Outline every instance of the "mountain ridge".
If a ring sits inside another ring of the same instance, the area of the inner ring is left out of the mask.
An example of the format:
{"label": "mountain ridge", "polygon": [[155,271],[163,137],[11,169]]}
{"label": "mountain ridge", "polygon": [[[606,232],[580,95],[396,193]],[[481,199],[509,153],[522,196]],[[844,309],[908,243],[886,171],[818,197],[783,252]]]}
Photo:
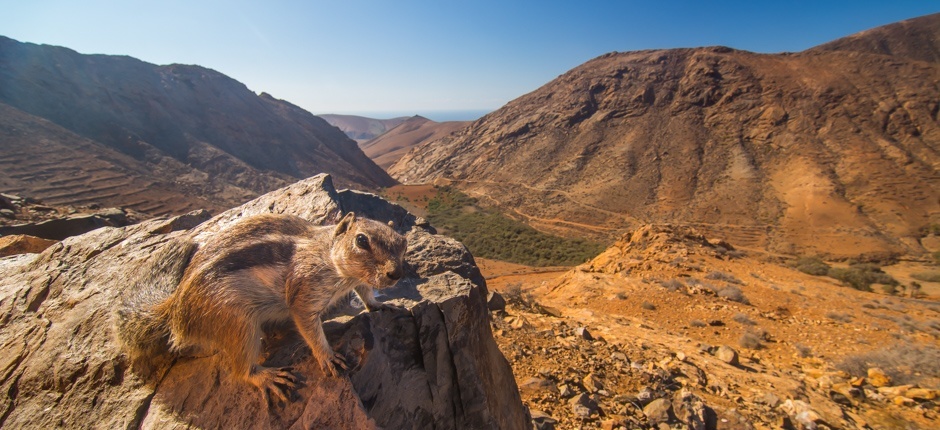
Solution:
{"label": "mountain ridge", "polygon": [[[84,55],[67,48],[18,42],[10,38],[0,37],[0,102],[30,115],[45,119],[81,137],[95,141],[154,167],[170,162],[181,163],[198,172],[250,192],[253,196],[321,172],[331,173],[340,185],[376,189],[396,182],[363,154],[355,143],[325,121],[287,102],[250,91],[245,85],[217,71],[199,66],[177,64],[158,66],[126,56]],[[199,196],[216,200],[216,206],[227,207],[243,202],[245,198]],[[29,190],[23,190],[26,195],[35,195]]]}
{"label": "mountain ridge", "polygon": [[[719,46],[605,54],[569,71],[535,91],[522,96],[455,135],[418,145],[388,170],[402,183],[424,183],[449,179],[465,191],[496,205],[516,211],[540,228],[582,235],[543,220],[556,220],[625,229],[639,222],[691,222],[712,235],[732,238],[732,242],[776,252],[825,254],[843,257],[925,252],[917,236],[926,225],[940,222],[940,127],[937,122],[940,69],[933,63],[848,50],[812,49],[796,54],[757,54]],[[940,14],[911,21],[915,27],[938,33]]]}

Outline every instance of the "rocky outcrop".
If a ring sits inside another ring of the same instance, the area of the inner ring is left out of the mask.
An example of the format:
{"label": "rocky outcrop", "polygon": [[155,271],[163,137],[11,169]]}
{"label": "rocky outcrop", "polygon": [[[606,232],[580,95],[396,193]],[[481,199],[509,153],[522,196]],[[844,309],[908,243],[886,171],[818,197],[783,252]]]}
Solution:
{"label": "rocky outcrop", "polygon": [[[584,226],[614,233],[641,223],[687,223],[738,245],[787,253],[826,254],[843,257],[906,252],[924,253],[918,241],[925,226],[940,221],[940,175],[940,126],[937,121],[940,67],[933,59],[940,50],[940,14],[907,21],[888,30],[863,33],[846,41],[798,53],[760,54],[719,47],[641,51],[605,54],[573,69],[450,136],[420,144],[388,169],[402,183],[428,183],[447,179],[466,192],[514,213],[540,228],[577,236],[604,236]],[[883,50],[874,49],[886,32],[895,35]]]}
{"label": "rocky outcrop", "polygon": [[[210,219],[205,212],[152,220],[123,228],[103,228],[64,240],[41,253],[0,258],[0,364],[0,388],[7,396],[0,412],[0,426],[12,428],[371,428],[525,428],[528,420],[509,366],[493,339],[486,307],[487,288],[467,249],[454,240],[439,236],[401,208],[366,193],[334,190],[329,176],[320,175],[266,195]],[[266,334],[264,358],[274,366],[292,366],[302,383],[286,406],[265,408],[256,389],[235,382],[219,366],[215,355],[178,358],[159,365],[145,378],[116,346],[111,329],[112,310],[123,291],[134,288],[152,266],[151,255],[166,255],[177,239],[201,240],[242,217],[263,212],[288,213],[327,225],[349,210],[383,221],[391,221],[409,240],[406,277],[383,298],[404,307],[398,310],[339,314],[325,323],[328,340],[354,366],[347,378],[324,377],[300,337],[290,328],[273,328]]]}

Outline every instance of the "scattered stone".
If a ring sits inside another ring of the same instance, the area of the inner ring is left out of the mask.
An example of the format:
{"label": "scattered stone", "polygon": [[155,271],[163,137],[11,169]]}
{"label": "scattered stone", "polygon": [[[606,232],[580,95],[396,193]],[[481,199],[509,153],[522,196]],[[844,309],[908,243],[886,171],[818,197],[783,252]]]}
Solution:
{"label": "scattered stone", "polygon": [[815,429],[822,420],[818,413],[812,410],[808,404],[803,401],[788,399],[780,407],[781,410],[788,414],[795,423],[807,429]]}
{"label": "scattered stone", "polygon": [[665,423],[669,421],[669,416],[672,406],[670,402],[663,398],[654,400],[643,408],[643,412],[651,425],[656,425],[660,423]]}
{"label": "scattered stone", "polygon": [[615,360],[625,362],[628,360],[627,356],[624,354],[619,352],[615,352],[610,356]]}
{"label": "scattered stone", "polygon": [[598,411],[598,404],[586,393],[582,393],[571,398],[568,402],[575,416],[582,418],[589,418]]}
{"label": "scattered stone", "polygon": [[552,382],[546,379],[533,377],[521,383],[519,387],[520,391],[529,393],[544,392],[558,393],[558,390]]}
{"label": "scattered stone", "polygon": [[488,309],[492,312],[499,311],[505,311],[506,302],[502,295],[495,291],[490,291],[488,295],[487,305]]}
{"label": "scattered stone", "polygon": [[560,397],[564,398],[568,398],[574,395],[574,393],[571,389],[568,384],[563,384],[557,387],[559,392]]}
{"label": "scattered stone", "polygon": [[558,422],[558,421],[546,413],[542,411],[538,410],[530,410],[530,415],[532,420],[533,426],[536,430],[554,430],[555,426]]}
{"label": "scattered stone", "polygon": [[773,393],[768,392],[759,397],[758,401],[772,408],[776,408],[780,404],[781,400]]}
{"label": "scattered stone", "polygon": [[589,341],[594,340],[594,338],[590,332],[588,331],[586,327],[579,327],[575,329],[575,335]]}
{"label": "scattered stone", "polygon": [[868,377],[868,381],[872,386],[880,388],[880,387],[891,386],[891,379],[886,375],[882,369],[878,368],[869,368],[867,372]]}
{"label": "scattered stone", "polygon": [[608,419],[601,422],[601,430],[612,430],[622,427],[622,421],[614,419]]}
{"label": "scattered stone", "polygon": [[15,217],[15,212],[9,209],[0,209],[0,216],[2,216],[10,219],[14,219]]}
{"label": "scattered stone", "polygon": [[933,400],[938,397],[938,390],[923,388],[912,388],[905,392],[904,396],[912,399],[924,401]]}
{"label": "scattered stone", "polygon": [[738,354],[733,348],[726,346],[720,346],[717,350],[715,354],[716,358],[724,362],[733,366],[737,366],[739,363]]}
{"label": "scattered stone", "polygon": [[590,373],[584,377],[582,381],[582,385],[591,393],[595,393],[604,388],[602,381],[594,373]]}
{"label": "scattered stone", "polygon": [[912,385],[900,385],[902,386],[886,387],[878,387],[877,391],[885,396],[893,398],[893,397],[906,394],[908,390],[915,387]]}
{"label": "scattered stone", "polygon": [[903,396],[897,396],[893,398],[893,403],[898,406],[913,406],[917,403],[913,399]]}
{"label": "scattered stone", "polygon": [[652,399],[653,391],[648,387],[642,387],[637,395],[637,400],[644,404],[648,403]]}
{"label": "scattered stone", "polygon": [[686,389],[682,389],[681,391],[677,392],[673,400],[672,405],[673,412],[677,420],[692,430],[706,430],[706,407],[702,399],[695,395],[690,391]]}
{"label": "scattered stone", "polygon": [[680,351],[675,354],[676,359],[681,362],[684,362],[686,359],[686,354]]}

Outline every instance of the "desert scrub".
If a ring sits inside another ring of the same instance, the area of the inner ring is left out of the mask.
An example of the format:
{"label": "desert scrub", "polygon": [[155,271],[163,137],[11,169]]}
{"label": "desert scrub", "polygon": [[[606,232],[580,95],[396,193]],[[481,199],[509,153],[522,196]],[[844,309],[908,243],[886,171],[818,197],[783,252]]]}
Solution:
{"label": "desert scrub", "polygon": [[743,281],[730,274],[723,272],[718,271],[714,271],[709,273],[704,277],[707,279],[723,281],[729,283],[742,285]]}
{"label": "desert scrub", "polygon": [[873,367],[881,368],[891,379],[894,385],[911,384],[917,384],[923,386],[933,386],[940,382],[940,348],[932,345],[915,344],[910,342],[902,342],[887,348],[867,353],[852,355],[846,357],[835,367],[854,376],[867,377],[867,369]]}
{"label": "desert scrub", "polygon": [[827,312],[826,317],[837,322],[848,323],[852,321],[852,317],[850,315],[833,312]]}
{"label": "desert scrub", "polygon": [[745,314],[742,313],[738,313],[734,315],[733,320],[743,325],[756,325],[756,322],[752,320]]}
{"label": "desert scrub", "polygon": [[685,285],[680,281],[676,279],[671,279],[667,281],[661,281],[661,285],[669,291],[676,292],[684,289]]}
{"label": "desert scrub", "polygon": [[649,302],[643,302],[641,306],[643,309],[652,311],[655,310],[656,310],[656,306],[653,304]]}
{"label": "desert scrub", "polygon": [[750,304],[749,300],[746,298],[740,288],[733,286],[728,286],[718,291],[717,296],[736,302],[748,305]]}
{"label": "desert scrub", "polygon": [[708,324],[701,320],[695,319],[694,319],[690,321],[690,326],[699,328],[708,326]]}
{"label": "desert scrub", "polygon": [[767,334],[762,332],[756,331],[752,331],[748,330],[739,338],[738,342],[740,346],[745,348],[754,350],[761,349],[763,345],[762,341]]}
{"label": "desert scrub", "polygon": [[940,271],[930,271],[926,272],[921,272],[911,273],[910,276],[915,279],[926,282],[940,282]]}
{"label": "desert scrub", "polygon": [[463,243],[474,256],[534,266],[573,266],[584,262],[600,253],[605,248],[597,243],[579,239],[567,239],[543,233],[521,222],[509,218],[495,211],[480,207],[477,200],[451,187],[440,187],[435,196],[428,201],[428,219],[434,225]]}
{"label": "desert scrub", "polygon": [[818,257],[802,257],[795,262],[794,267],[801,272],[816,276],[826,276],[831,268],[828,264],[823,261]]}

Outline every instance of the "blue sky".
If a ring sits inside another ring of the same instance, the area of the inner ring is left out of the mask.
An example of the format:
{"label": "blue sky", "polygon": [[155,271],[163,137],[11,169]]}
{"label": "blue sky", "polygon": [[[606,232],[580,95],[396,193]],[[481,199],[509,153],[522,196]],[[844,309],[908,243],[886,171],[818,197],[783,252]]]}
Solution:
{"label": "blue sky", "polygon": [[573,67],[606,52],[646,49],[722,45],[758,52],[798,51],[872,27],[940,11],[940,1],[791,1],[787,2],[741,1],[488,1],[405,1],[187,1],[165,0],[157,2],[88,0],[82,1],[0,0],[0,34],[20,41],[66,46],[79,52],[128,55],[156,64],[183,63],[210,67],[243,82],[253,91],[269,93],[317,113],[426,113],[445,110],[492,110],[542,85]]}

